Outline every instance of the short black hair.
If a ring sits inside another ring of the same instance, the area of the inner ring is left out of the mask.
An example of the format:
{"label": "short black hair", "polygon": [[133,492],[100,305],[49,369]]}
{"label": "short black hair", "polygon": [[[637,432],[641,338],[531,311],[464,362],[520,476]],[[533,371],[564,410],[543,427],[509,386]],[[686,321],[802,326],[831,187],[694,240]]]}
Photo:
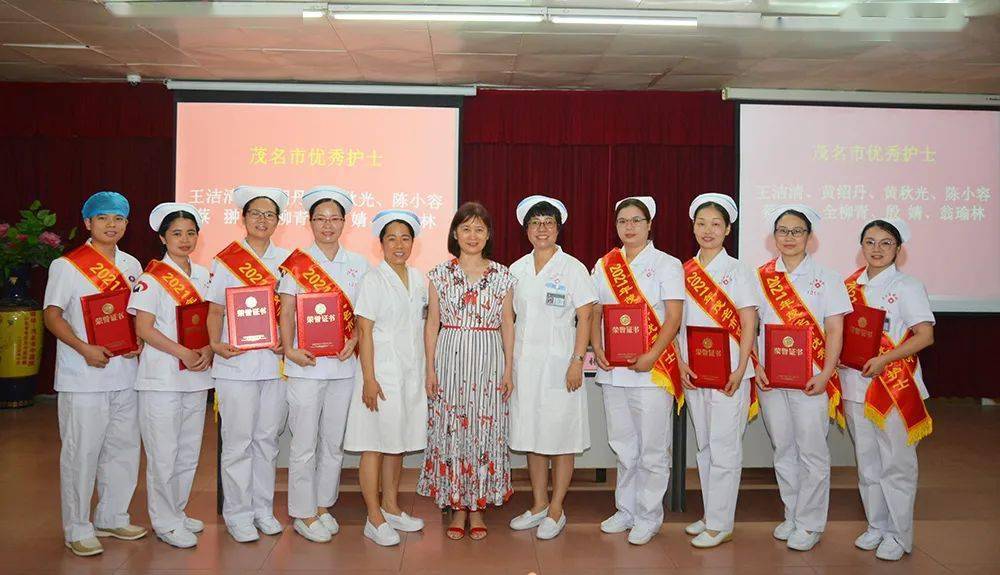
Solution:
{"label": "short black hair", "polygon": [[410,223],[404,220],[400,219],[394,219],[389,222],[384,226],[381,229],[379,233],[379,238],[380,244],[384,239],[387,228],[392,224],[397,222],[401,223],[405,225],[409,231],[411,238],[416,236],[413,228]]}
{"label": "short black hair", "polygon": [[535,204],[528,210],[522,222],[523,227],[527,228],[529,222],[533,217],[548,216],[553,217],[556,222],[556,230],[560,232],[563,224],[562,215],[558,208],[549,202],[543,201]]}
{"label": "short black hair", "polygon": [[694,213],[694,218],[696,219],[699,212],[706,208],[713,208],[717,210],[721,215],[726,225],[727,226],[731,225],[730,217],[729,213],[723,206],[718,203],[714,202],[705,202],[696,209]]}
{"label": "short black hair", "polygon": [[266,196],[257,196],[247,201],[242,210],[242,215],[245,219],[249,211],[249,205],[258,199],[266,199],[270,201],[275,207],[275,211],[276,215],[280,217],[281,210],[277,203],[272,199]]}
{"label": "short black hair", "polygon": [[903,241],[899,230],[892,224],[886,220],[876,219],[865,225],[861,232],[859,242],[863,240],[865,233],[871,228],[876,227],[885,231],[893,236],[898,245],[902,245]]}
{"label": "short black hair", "polygon": [[493,240],[492,226],[490,214],[482,204],[477,202],[466,202],[458,209],[454,215],[449,228],[447,247],[450,254],[457,258],[461,253],[460,247],[457,238],[455,237],[457,229],[461,224],[474,219],[480,219],[487,228],[488,238],[481,254],[488,259],[491,255]]}
{"label": "short black hair", "polygon": [[635,198],[629,198],[623,201],[615,208],[615,217],[617,218],[620,212],[627,207],[637,207],[644,215],[646,220],[651,221],[652,218],[648,207],[641,201]]}
{"label": "short black hair", "polygon": [[342,217],[346,216],[346,211],[342,205],[338,202],[330,198],[325,198],[316,202],[311,205],[308,211],[309,218],[312,219],[317,208],[324,203],[331,202],[336,205],[339,209]]}
{"label": "short black hair", "polygon": [[800,211],[792,209],[788,209],[779,214],[775,219],[773,232],[777,232],[777,225],[779,220],[786,215],[792,215],[802,220],[805,224],[806,230],[808,234],[812,234],[812,224],[808,217]]}
{"label": "short black hair", "polygon": [[194,224],[196,232],[200,232],[200,227],[196,218],[195,215],[187,211],[179,210],[168,214],[164,217],[159,226],[157,232],[161,236],[165,236],[171,225],[176,219],[186,219],[191,220]]}

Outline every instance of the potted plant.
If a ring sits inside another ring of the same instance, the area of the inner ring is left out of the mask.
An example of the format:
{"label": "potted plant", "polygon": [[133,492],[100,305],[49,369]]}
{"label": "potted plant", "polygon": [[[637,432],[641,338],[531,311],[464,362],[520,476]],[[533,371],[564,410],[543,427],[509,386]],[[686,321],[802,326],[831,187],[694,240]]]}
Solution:
{"label": "potted plant", "polygon": [[[29,286],[30,271],[36,267],[47,267],[64,252],[63,238],[52,230],[57,221],[56,214],[42,208],[40,202],[36,200],[26,209],[20,211],[21,220],[15,224],[0,223],[0,278],[3,288],[0,300],[0,408],[26,407],[33,404],[36,377],[39,370],[42,350],[43,326],[42,311],[39,303],[30,297]],[[69,232],[68,238],[73,239],[76,228]]]}

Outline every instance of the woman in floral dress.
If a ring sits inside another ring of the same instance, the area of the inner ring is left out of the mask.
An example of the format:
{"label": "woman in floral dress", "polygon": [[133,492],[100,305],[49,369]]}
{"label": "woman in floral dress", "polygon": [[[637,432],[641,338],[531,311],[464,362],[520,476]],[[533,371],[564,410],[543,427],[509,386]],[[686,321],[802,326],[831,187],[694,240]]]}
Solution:
{"label": "woman in floral dress", "polygon": [[427,447],[417,490],[419,494],[431,497],[439,507],[452,509],[452,517],[447,532],[449,539],[462,539],[468,518],[471,539],[479,540],[487,535],[483,512],[488,505],[501,506],[512,493],[508,444],[509,397],[513,389],[512,366],[514,323],[512,289],[516,282],[506,267],[488,259],[492,242],[490,216],[481,204],[470,202],[460,207],[450,225],[448,249],[455,258],[437,266],[428,273],[431,285],[425,333],[427,368],[426,384],[429,403]]}

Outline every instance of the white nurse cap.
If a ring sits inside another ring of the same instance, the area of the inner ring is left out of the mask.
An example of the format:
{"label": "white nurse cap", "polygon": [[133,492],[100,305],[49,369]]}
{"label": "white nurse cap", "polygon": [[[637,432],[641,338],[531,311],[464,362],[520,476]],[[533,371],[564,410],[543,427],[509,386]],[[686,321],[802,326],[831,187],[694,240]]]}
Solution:
{"label": "white nurse cap", "polygon": [[690,219],[694,220],[697,210],[703,205],[707,203],[714,203],[723,207],[728,214],[730,222],[736,222],[738,215],[738,211],[735,201],[729,196],[718,193],[704,193],[697,196],[692,202],[689,208],[689,215]]}
{"label": "white nurse cap", "polygon": [[563,202],[553,198],[541,195],[532,195],[521,200],[516,207],[516,216],[519,224],[523,226],[525,217],[531,208],[540,203],[548,203],[557,209],[561,216],[562,224],[565,224],[568,219],[568,212]]}
{"label": "white nurse cap", "polygon": [[391,209],[381,211],[375,215],[372,221],[372,231],[377,238],[380,235],[384,227],[394,221],[402,221],[410,225],[413,231],[414,237],[418,236],[421,228],[419,217],[414,212],[405,210],[395,209]]}
{"label": "white nurse cap", "polygon": [[650,196],[631,196],[618,201],[615,205],[615,209],[617,212],[618,207],[624,202],[628,200],[636,200],[644,204],[649,212],[651,220],[656,216],[656,204],[654,199]]}
{"label": "white nurse cap", "polygon": [[261,197],[265,197],[272,200],[280,210],[286,210],[289,200],[287,193],[281,189],[277,188],[250,186],[239,186],[234,190],[233,195],[234,200],[237,206],[242,209],[250,202],[255,199]]}
{"label": "white nurse cap", "polygon": [[345,216],[352,210],[354,204],[351,198],[350,192],[338,187],[325,185],[312,188],[303,196],[302,201],[303,205],[306,210],[310,210],[314,204],[320,201],[329,199],[341,206]]}
{"label": "white nurse cap", "polygon": [[178,212],[185,212],[192,215],[199,229],[203,226],[202,217],[196,208],[189,204],[176,202],[165,202],[154,207],[149,216],[149,224],[153,231],[158,231],[164,219],[169,215]]}
{"label": "white nurse cap", "polygon": [[775,207],[767,216],[769,227],[773,231],[776,222],[782,214],[790,210],[801,213],[809,222],[813,230],[817,227],[821,220],[820,214],[813,208],[804,204],[784,204]]}
{"label": "white nurse cap", "polygon": [[898,232],[903,243],[909,242],[912,236],[910,228],[908,224],[903,220],[898,218],[880,217],[869,220],[864,227],[866,227],[870,224],[878,221],[885,222],[895,227]]}

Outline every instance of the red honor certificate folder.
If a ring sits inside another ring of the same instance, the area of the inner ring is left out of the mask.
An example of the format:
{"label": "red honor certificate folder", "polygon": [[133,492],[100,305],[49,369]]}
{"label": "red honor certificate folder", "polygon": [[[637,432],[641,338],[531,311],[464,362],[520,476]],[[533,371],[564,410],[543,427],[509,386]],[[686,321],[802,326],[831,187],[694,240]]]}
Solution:
{"label": "red honor certificate folder", "polygon": [[647,314],[647,306],[643,304],[612,304],[603,306],[604,343],[606,359],[611,366],[624,367],[628,366],[640,355],[648,351]]}
{"label": "red honor certificate folder", "polygon": [[779,324],[765,324],[765,342],[766,352],[765,372],[772,388],[804,389],[813,372],[813,364],[811,347],[812,327],[796,327]]}
{"label": "red honor certificate folder", "polygon": [[296,323],[298,339],[298,347],[309,352],[318,357],[335,355],[342,351],[344,346],[344,327],[340,312],[341,308],[341,300],[339,295],[331,292],[324,293],[305,293],[296,295]]}
{"label": "red honor certificate folder", "polygon": [[878,355],[885,317],[887,311],[858,304],[854,304],[854,311],[844,317],[844,336],[840,362],[844,365],[862,371],[867,361]]}
{"label": "red honor certificate folder", "polygon": [[278,343],[276,313],[274,302],[274,284],[268,284],[261,286],[249,286],[226,289],[226,308],[229,342],[238,349],[247,350],[270,348]]}
{"label": "red honor certificate folder", "polygon": [[[185,347],[196,351],[210,344],[206,322],[210,302],[204,301],[191,304],[176,306],[177,343]],[[183,362],[179,360],[181,370],[187,369]]]}
{"label": "red honor certificate folder", "polygon": [[691,382],[699,388],[724,389],[731,373],[730,346],[730,335],[725,329],[714,327],[688,326],[686,331],[687,339],[688,364],[690,368],[698,377]]}
{"label": "red honor certificate folder", "polygon": [[133,317],[126,310],[131,290],[125,289],[81,297],[81,303],[85,324],[88,343],[105,347],[115,356],[127,354],[138,350]]}

